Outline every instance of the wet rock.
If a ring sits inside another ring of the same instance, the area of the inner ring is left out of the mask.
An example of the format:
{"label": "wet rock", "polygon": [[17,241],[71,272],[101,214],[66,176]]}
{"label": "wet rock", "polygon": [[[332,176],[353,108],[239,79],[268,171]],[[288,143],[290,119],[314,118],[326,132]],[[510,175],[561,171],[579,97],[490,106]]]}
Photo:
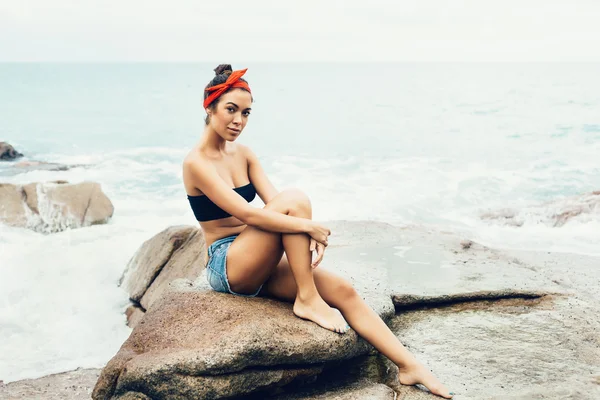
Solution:
{"label": "wet rock", "polygon": [[76,184],[70,184],[65,181],[56,181],[43,183],[32,183],[24,185],[0,184],[0,222],[13,226],[29,228],[41,233],[51,233],[105,223],[113,216],[114,208],[107,196],[103,193],[99,184],[94,182],[84,182]]}
{"label": "wet rock", "polygon": [[24,155],[15,150],[13,146],[6,142],[0,142],[0,160],[4,161],[9,160],[14,160],[23,156]]}

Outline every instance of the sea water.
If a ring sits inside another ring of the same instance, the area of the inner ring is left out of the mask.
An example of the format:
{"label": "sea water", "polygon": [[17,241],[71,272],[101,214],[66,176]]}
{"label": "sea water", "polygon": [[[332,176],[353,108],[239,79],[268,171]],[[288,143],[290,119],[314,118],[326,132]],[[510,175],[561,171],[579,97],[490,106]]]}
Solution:
{"label": "sea water", "polygon": [[[249,123],[238,140],[254,149],[276,189],[299,187],[310,196],[315,220],[375,220],[403,226],[416,225],[451,231],[493,247],[570,252],[600,256],[600,208],[588,194],[600,188],[600,64],[368,64],[249,64],[246,75],[255,97]],[[181,180],[182,159],[201,136],[203,125],[202,93],[215,64],[0,64],[0,141],[8,141],[28,159],[79,166],[66,171],[19,170],[11,163],[0,163],[0,182],[19,184],[57,180],[98,182],[116,207],[110,223],[48,235],[0,225],[0,379],[8,382],[83,367],[101,367],[113,356],[130,333],[123,314],[129,297],[117,284],[125,266],[140,244],[167,226],[195,223]],[[556,215],[572,209],[584,211],[562,224],[556,224]],[[258,198],[252,205],[263,206]]]}

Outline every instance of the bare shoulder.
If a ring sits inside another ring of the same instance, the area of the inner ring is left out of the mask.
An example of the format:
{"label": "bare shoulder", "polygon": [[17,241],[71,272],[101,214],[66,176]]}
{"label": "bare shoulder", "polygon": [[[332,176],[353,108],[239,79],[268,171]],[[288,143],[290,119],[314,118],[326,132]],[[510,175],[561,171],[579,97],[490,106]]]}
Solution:
{"label": "bare shoulder", "polygon": [[252,150],[248,146],[241,144],[237,144],[239,151],[249,164],[254,158],[255,160],[256,156]]}
{"label": "bare shoulder", "polygon": [[202,179],[204,175],[210,175],[214,171],[214,167],[209,160],[202,156],[199,152],[195,152],[192,150],[183,158],[182,169],[183,180],[187,193],[193,195],[203,194],[198,188],[197,182],[199,178]]}
{"label": "bare shoulder", "polygon": [[185,175],[190,172],[193,168],[199,164],[202,164],[202,158],[200,155],[196,154],[192,151],[191,151],[184,157],[182,165],[184,175],[184,179],[185,179]]}

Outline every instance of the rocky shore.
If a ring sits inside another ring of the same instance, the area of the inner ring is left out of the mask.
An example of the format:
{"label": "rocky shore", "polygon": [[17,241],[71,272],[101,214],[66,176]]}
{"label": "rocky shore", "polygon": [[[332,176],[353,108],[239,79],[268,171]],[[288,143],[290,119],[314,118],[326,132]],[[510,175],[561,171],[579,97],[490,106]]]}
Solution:
{"label": "rocky shore", "polygon": [[[599,258],[569,254],[491,249],[450,233],[430,231],[419,227],[401,228],[379,223],[331,221],[332,239],[321,268],[327,268],[349,278],[361,294],[384,319],[404,344],[462,399],[564,399],[600,399],[600,320],[594,316],[600,305]],[[417,399],[435,398],[419,388],[398,385],[395,367],[352,331],[345,335],[334,334],[293,316],[290,304],[262,298],[246,299],[216,293],[208,289],[203,271],[202,239],[195,227],[172,227],[146,242],[132,258],[121,282],[131,295],[130,323],[135,329],[114,358],[102,369],[79,370],[0,386],[0,398],[127,399],[241,398],[246,399]]]}
{"label": "rocky shore", "polygon": [[51,182],[35,182],[23,185],[17,185],[6,183],[0,183],[0,222],[11,226],[27,228],[42,233],[52,233],[99,224],[104,224],[112,217],[114,210],[113,204],[101,189],[100,183],[92,182],[84,182],[72,184],[66,181],[55,181]]}

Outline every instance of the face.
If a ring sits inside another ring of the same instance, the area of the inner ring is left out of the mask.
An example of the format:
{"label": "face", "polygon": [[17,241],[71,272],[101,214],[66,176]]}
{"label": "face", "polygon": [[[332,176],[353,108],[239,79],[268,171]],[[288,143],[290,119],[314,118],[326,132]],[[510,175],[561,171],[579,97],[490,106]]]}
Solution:
{"label": "face", "polygon": [[241,134],[248,120],[250,114],[252,101],[251,94],[244,90],[240,89],[235,89],[223,95],[218,99],[218,103],[214,109],[205,109],[210,116],[209,125],[214,130],[222,137],[226,140],[233,141]]}

